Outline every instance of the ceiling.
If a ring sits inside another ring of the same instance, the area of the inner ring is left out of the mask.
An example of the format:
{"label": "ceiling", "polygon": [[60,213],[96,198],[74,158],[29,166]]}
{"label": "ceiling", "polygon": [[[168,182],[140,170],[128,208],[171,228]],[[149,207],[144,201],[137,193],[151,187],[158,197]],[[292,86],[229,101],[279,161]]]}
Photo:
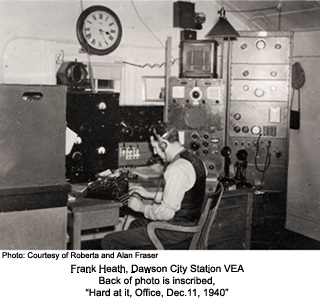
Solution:
{"label": "ceiling", "polygon": [[[224,7],[226,11],[226,17],[231,13],[248,26],[252,31],[275,31],[282,30],[280,31],[299,30],[320,29],[320,1],[230,1],[217,1],[220,5]],[[240,31],[244,29],[236,29]]]}

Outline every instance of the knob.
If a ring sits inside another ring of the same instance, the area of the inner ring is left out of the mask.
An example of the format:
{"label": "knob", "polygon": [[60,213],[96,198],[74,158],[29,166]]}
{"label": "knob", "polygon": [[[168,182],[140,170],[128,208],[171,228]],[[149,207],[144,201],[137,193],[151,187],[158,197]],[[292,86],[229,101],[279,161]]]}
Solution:
{"label": "knob", "polygon": [[240,120],[241,119],[241,115],[239,113],[235,113],[237,114],[234,114],[234,119],[236,120]]}
{"label": "knob", "polygon": [[98,109],[100,110],[104,110],[108,107],[107,106],[105,102],[100,102],[98,105]]}
{"label": "knob", "polygon": [[249,127],[248,126],[244,126],[243,128],[242,126],[242,132],[244,133],[248,133],[249,131]]}
{"label": "knob", "polygon": [[208,154],[208,150],[203,150],[203,154],[207,155]]}
{"label": "knob", "polygon": [[272,77],[276,77],[277,75],[277,71],[273,70],[273,72],[272,70],[270,74]]}
{"label": "knob", "polygon": [[214,168],[213,164],[212,166],[211,164],[209,167],[210,170],[213,170]]}
{"label": "knob", "polygon": [[234,128],[234,132],[237,133],[238,133],[242,130],[241,129],[239,126],[235,126]]}
{"label": "knob", "polygon": [[244,77],[247,77],[249,75],[249,71],[248,70],[244,70],[246,71],[242,71],[244,72],[242,73]]}
{"label": "knob", "polygon": [[240,47],[242,50],[246,50],[247,48],[247,44],[246,43],[242,43]]}
{"label": "knob", "polygon": [[248,91],[249,90],[249,86],[248,85],[244,85],[242,89],[244,90],[242,91]]}
{"label": "knob", "polygon": [[196,133],[193,133],[192,136],[192,138],[196,139],[198,136]]}
{"label": "knob", "polygon": [[203,142],[203,146],[206,147],[208,146],[208,142]]}
{"label": "knob", "polygon": [[105,154],[106,153],[106,149],[103,147],[99,147],[97,150],[98,154]]}
{"label": "knob", "polygon": [[282,156],[282,152],[280,151],[276,151],[276,157],[279,158]]}
{"label": "knob", "polygon": [[282,47],[280,43],[278,43],[275,45],[275,49],[280,50]]}
{"label": "knob", "polygon": [[209,135],[208,134],[204,134],[203,137],[203,138],[208,139]]}
{"label": "knob", "polygon": [[77,151],[78,152],[73,153],[72,158],[73,160],[77,161],[81,159],[82,155],[82,153]]}
{"label": "knob", "polygon": [[81,144],[82,142],[82,140],[80,136],[77,136],[75,142],[75,144]]}
{"label": "knob", "polygon": [[197,151],[200,147],[200,145],[196,142],[191,142],[190,145],[190,149],[194,151]]}

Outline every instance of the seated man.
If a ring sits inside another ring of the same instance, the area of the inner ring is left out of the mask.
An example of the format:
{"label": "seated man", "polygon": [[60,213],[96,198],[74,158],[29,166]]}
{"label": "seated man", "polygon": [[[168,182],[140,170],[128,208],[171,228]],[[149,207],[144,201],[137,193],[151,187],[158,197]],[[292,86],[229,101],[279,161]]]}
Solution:
{"label": "seated man", "polygon": [[[152,131],[150,141],[154,151],[165,162],[164,175],[164,186],[162,192],[150,192],[140,186],[133,187],[130,191],[131,196],[128,205],[132,210],[142,213],[144,217],[139,218],[133,221],[127,230],[113,233],[106,235],[102,241],[102,249],[155,249],[148,236],[147,231],[147,224],[153,220],[169,221],[175,224],[191,225],[196,223],[200,216],[205,193],[206,171],[205,166],[201,159],[185,149],[179,140],[178,130],[171,125],[166,123],[162,123],[155,126]],[[191,238],[192,234],[166,230],[157,230],[157,236],[165,247],[172,247]],[[152,205],[146,205],[137,195],[147,199],[153,199]]]}

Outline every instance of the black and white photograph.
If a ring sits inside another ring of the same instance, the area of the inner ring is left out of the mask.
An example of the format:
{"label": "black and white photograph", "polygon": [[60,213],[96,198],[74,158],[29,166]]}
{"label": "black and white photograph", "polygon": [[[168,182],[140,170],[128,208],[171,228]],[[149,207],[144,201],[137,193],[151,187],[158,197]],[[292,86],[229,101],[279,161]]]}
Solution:
{"label": "black and white photograph", "polygon": [[[246,306],[256,308],[258,298],[270,297],[262,306],[268,308],[276,296],[282,298],[277,302],[296,307],[309,302],[315,285],[293,285],[295,276],[300,284],[314,268],[319,272],[315,258],[319,259],[320,243],[320,90],[318,76],[320,69],[320,1],[119,0],[70,0],[0,1],[0,6],[0,265],[10,286],[21,275],[20,289],[31,275],[40,280],[35,285],[44,298],[53,292],[58,296],[50,305],[70,303],[103,307],[107,303],[140,304],[193,304],[208,303],[231,308],[250,288],[254,295]],[[65,280],[59,288],[45,287],[46,275]],[[262,288],[269,286],[267,279],[277,280],[272,290],[262,292],[254,281],[265,278]],[[34,299],[34,307],[41,307],[41,300],[26,287],[24,295]],[[7,302],[16,307],[24,302],[21,298]],[[63,287],[70,284],[75,300]],[[286,299],[290,293],[298,294],[298,298]],[[15,294],[11,289],[8,298]]]}

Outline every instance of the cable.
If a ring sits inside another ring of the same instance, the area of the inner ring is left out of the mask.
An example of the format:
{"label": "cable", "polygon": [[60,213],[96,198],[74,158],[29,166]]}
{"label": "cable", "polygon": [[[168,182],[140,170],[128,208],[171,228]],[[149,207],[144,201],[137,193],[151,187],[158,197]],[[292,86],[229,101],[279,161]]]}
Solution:
{"label": "cable", "polygon": [[[166,64],[166,62],[160,63],[162,64],[156,64],[158,63],[153,64],[153,65],[149,63],[147,63],[143,65],[133,63],[125,61],[121,61],[121,63],[137,67],[144,68],[148,66],[148,67],[152,68],[156,67],[160,68]],[[173,64],[171,65],[176,64],[174,63],[180,59],[178,58],[177,58],[170,62]]]}
{"label": "cable", "polygon": [[138,11],[133,1],[134,0],[131,0],[131,2],[136,13],[141,22],[142,22],[149,31],[159,42],[162,46],[164,48],[166,48],[161,41],[155,34],[148,26],[140,16]]}
{"label": "cable", "polygon": [[251,28],[249,29],[254,30],[254,20],[259,19],[263,21],[266,21],[266,29],[268,32],[271,28],[271,23],[269,18],[264,14],[258,14],[253,16],[247,21],[247,25]]}
{"label": "cable", "polygon": [[268,142],[267,149],[267,154],[265,160],[264,166],[263,169],[259,169],[257,161],[258,154],[259,148],[259,143],[261,135],[262,134],[260,134],[257,141],[256,151],[255,160],[255,166],[258,171],[262,173],[262,177],[261,178],[259,190],[261,190],[262,186],[262,184],[264,177],[265,173],[269,167],[271,162],[271,155],[270,150],[271,142]]}
{"label": "cable", "polygon": [[255,12],[267,10],[270,10],[279,9],[277,5],[276,7],[271,7],[258,9],[244,10],[229,10],[226,12],[230,13],[228,12],[235,13],[240,13]]}

